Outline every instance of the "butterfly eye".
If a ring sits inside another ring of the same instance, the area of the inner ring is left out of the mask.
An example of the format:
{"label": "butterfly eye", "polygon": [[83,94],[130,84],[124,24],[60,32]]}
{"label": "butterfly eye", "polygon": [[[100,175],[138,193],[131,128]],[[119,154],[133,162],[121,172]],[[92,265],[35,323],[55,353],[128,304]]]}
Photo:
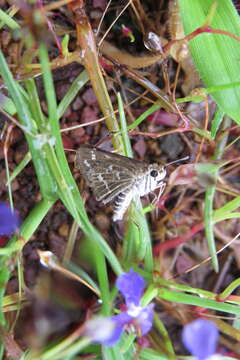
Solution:
{"label": "butterfly eye", "polygon": [[151,170],[150,175],[155,178],[156,177],[158,176],[158,171],[156,170]]}

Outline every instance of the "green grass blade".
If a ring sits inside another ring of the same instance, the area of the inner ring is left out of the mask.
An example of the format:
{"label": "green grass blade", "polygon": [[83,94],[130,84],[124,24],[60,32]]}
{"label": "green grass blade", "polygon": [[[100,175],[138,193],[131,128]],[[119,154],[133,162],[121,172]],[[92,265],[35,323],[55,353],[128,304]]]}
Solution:
{"label": "green grass blade", "polygon": [[178,292],[174,292],[167,289],[160,289],[159,292],[159,297],[168,301],[180,303],[190,305],[203,307],[208,309],[212,309],[216,311],[221,311],[226,313],[230,313],[236,315],[240,315],[240,309],[239,305],[231,305],[233,304],[219,302],[211,299],[202,298],[198,296],[195,296],[187,294],[183,294]]}
{"label": "green grass blade", "polygon": [[237,290],[238,287],[240,287],[240,278],[237,279],[231,282],[223,292],[219,295],[218,299],[220,300],[224,300],[236,290]]}
{"label": "green grass blade", "polygon": [[231,213],[239,207],[240,207],[240,196],[238,196],[220,208],[214,211],[213,218],[213,219],[215,222],[220,221],[219,219],[223,220],[228,218],[229,215],[231,215]]}
{"label": "green grass blade", "polygon": [[[129,213],[128,230],[124,240],[124,248],[123,250],[125,261],[129,261],[133,259],[134,255],[140,260],[144,260],[146,270],[151,272],[153,269],[153,262],[152,251],[151,238],[147,222],[142,210],[141,200],[137,200],[130,206]],[[120,94],[118,94],[118,104],[120,119],[121,131],[123,147],[125,152],[125,155],[129,157],[133,157],[133,155],[130,140],[127,132],[128,128],[126,122],[123,104]]]}
{"label": "green grass blade", "polygon": [[215,139],[215,137],[220,126],[222,122],[224,114],[222,110],[218,108],[217,109],[215,113],[214,117],[211,124],[211,135],[212,139]]}
{"label": "green grass blade", "polygon": [[73,82],[65,95],[58,106],[57,110],[58,114],[58,117],[61,118],[61,117],[79,92],[82,87],[87,83],[89,79],[86,71],[84,71],[80,73]]}
{"label": "green grass blade", "polygon": [[3,23],[9,27],[9,28],[13,30],[20,29],[20,27],[18,23],[10,16],[7,13],[0,9],[0,18],[1,24]]}
{"label": "green grass blade", "polygon": [[212,264],[215,271],[218,272],[219,270],[218,260],[217,258],[215,241],[213,227],[214,227],[213,214],[213,204],[215,192],[215,185],[208,187],[205,194],[204,218],[205,232],[206,237],[208,241],[208,247],[211,258]]}
{"label": "green grass blade", "polygon": [[14,170],[10,176],[9,179],[6,184],[7,185],[15,179],[27,165],[31,160],[32,158],[30,152],[28,152],[21,161],[18,165]]}
{"label": "green grass blade", "polygon": [[130,141],[128,134],[128,130],[126,121],[125,114],[124,110],[123,103],[120,93],[118,93],[117,96],[118,103],[119,115],[121,130],[122,140],[124,151],[124,155],[128,157],[133,157],[133,154]]}
{"label": "green grass blade", "polygon": [[16,114],[16,109],[14,104],[12,100],[0,92],[0,108],[1,108],[9,114],[12,115]]}
{"label": "green grass blade", "polygon": [[[218,272],[219,268],[214,235],[214,224],[213,215],[214,211],[213,209],[215,192],[216,190],[216,184],[209,186],[206,191],[205,195],[204,212],[204,218],[205,232],[208,243],[208,247],[209,251],[211,257],[212,265],[215,271]],[[220,138],[216,143],[216,147],[213,158],[215,160],[221,160],[228,138],[228,133],[224,133],[226,134]],[[207,173],[211,174],[214,181],[214,183],[217,181],[218,175],[218,167],[211,173],[210,171]],[[223,122],[223,129],[227,129],[230,125],[230,120],[226,115]]]}
{"label": "green grass blade", "polygon": [[[30,150],[40,186],[43,197],[50,199],[56,198],[56,186],[54,182],[49,174],[49,170],[44,159],[42,157],[41,150],[44,142],[43,138],[38,137],[38,133],[36,125],[31,114],[29,110],[28,104],[20,91],[19,92],[20,87],[15,81],[8,67],[5,58],[0,50],[0,72],[3,78],[5,83],[17,110],[18,116],[21,123],[28,131],[25,135],[27,140],[28,144]],[[33,135],[29,135],[30,132]]]}
{"label": "green grass blade", "polygon": [[[131,125],[127,126],[127,131],[133,130],[134,129],[143,122],[146,118],[147,117],[162,107],[162,103],[161,101],[157,101],[150,107],[134,121]],[[119,130],[119,131],[115,133],[115,137],[116,136],[121,133],[121,130]]]}
{"label": "green grass blade", "polygon": [[146,349],[142,349],[139,355],[139,359],[142,360],[167,360],[176,359],[176,357],[171,357],[168,355],[161,354],[157,351],[153,349],[149,348],[144,348]]}
{"label": "green grass blade", "polygon": [[28,96],[29,100],[30,98],[29,104],[29,108],[34,120],[35,120],[40,131],[47,134],[49,131],[46,126],[46,122],[45,117],[42,111],[40,101],[35,83],[34,79],[29,79],[25,80],[26,89],[28,94]]}

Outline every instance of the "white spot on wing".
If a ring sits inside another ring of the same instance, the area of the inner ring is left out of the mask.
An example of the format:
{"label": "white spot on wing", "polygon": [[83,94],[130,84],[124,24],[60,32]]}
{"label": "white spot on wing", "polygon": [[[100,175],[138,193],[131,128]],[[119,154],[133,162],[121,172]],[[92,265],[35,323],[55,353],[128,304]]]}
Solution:
{"label": "white spot on wing", "polygon": [[96,160],[96,155],[94,151],[92,149],[91,152],[91,156],[92,160]]}
{"label": "white spot on wing", "polygon": [[118,170],[115,174],[116,177],[119,181],[121,179],[119,171]]}
{"label": "white spot on wing", "polygon": [[98,181],[104,184],[107,190],[109,189],[109,187],[107,181],[103,178],[102,174],[98,174],[97,177]]}
{"label": "white spot on wing", "polygon": [[88,167],[92,167],[91,166],[87,160],[84,160],[84,164]]}

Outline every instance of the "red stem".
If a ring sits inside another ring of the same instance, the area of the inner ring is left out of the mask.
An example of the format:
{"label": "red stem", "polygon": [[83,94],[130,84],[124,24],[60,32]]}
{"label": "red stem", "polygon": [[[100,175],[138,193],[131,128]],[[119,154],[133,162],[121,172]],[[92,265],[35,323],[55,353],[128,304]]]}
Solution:
{"label": "red stem", "polygon": [[191,240],[194,235],[203,229],[203,223],[201,222],[199,222],[192,227],[187,234],[183,236],[179,236],[171,239],[163,243],[161,243],[155,246],[153,250],[154,256],[156,256],[160,254],[162,252],[168,251],[170,249],[176,248],[177,246],[186,242],[189,240]]}

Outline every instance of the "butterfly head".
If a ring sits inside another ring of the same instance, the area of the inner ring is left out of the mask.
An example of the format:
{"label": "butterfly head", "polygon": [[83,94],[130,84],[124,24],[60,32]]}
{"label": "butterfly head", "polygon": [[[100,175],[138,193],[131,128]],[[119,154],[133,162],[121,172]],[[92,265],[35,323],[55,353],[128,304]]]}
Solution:
{"label": "butterfly head", "polygon": [[165,167],[161,166],[157,164],[151,164],[148,169],[148,174],[150,186],[150,191],[152,191],[162,186],[163,182],[163,180],[166,176],[166,171]]}

